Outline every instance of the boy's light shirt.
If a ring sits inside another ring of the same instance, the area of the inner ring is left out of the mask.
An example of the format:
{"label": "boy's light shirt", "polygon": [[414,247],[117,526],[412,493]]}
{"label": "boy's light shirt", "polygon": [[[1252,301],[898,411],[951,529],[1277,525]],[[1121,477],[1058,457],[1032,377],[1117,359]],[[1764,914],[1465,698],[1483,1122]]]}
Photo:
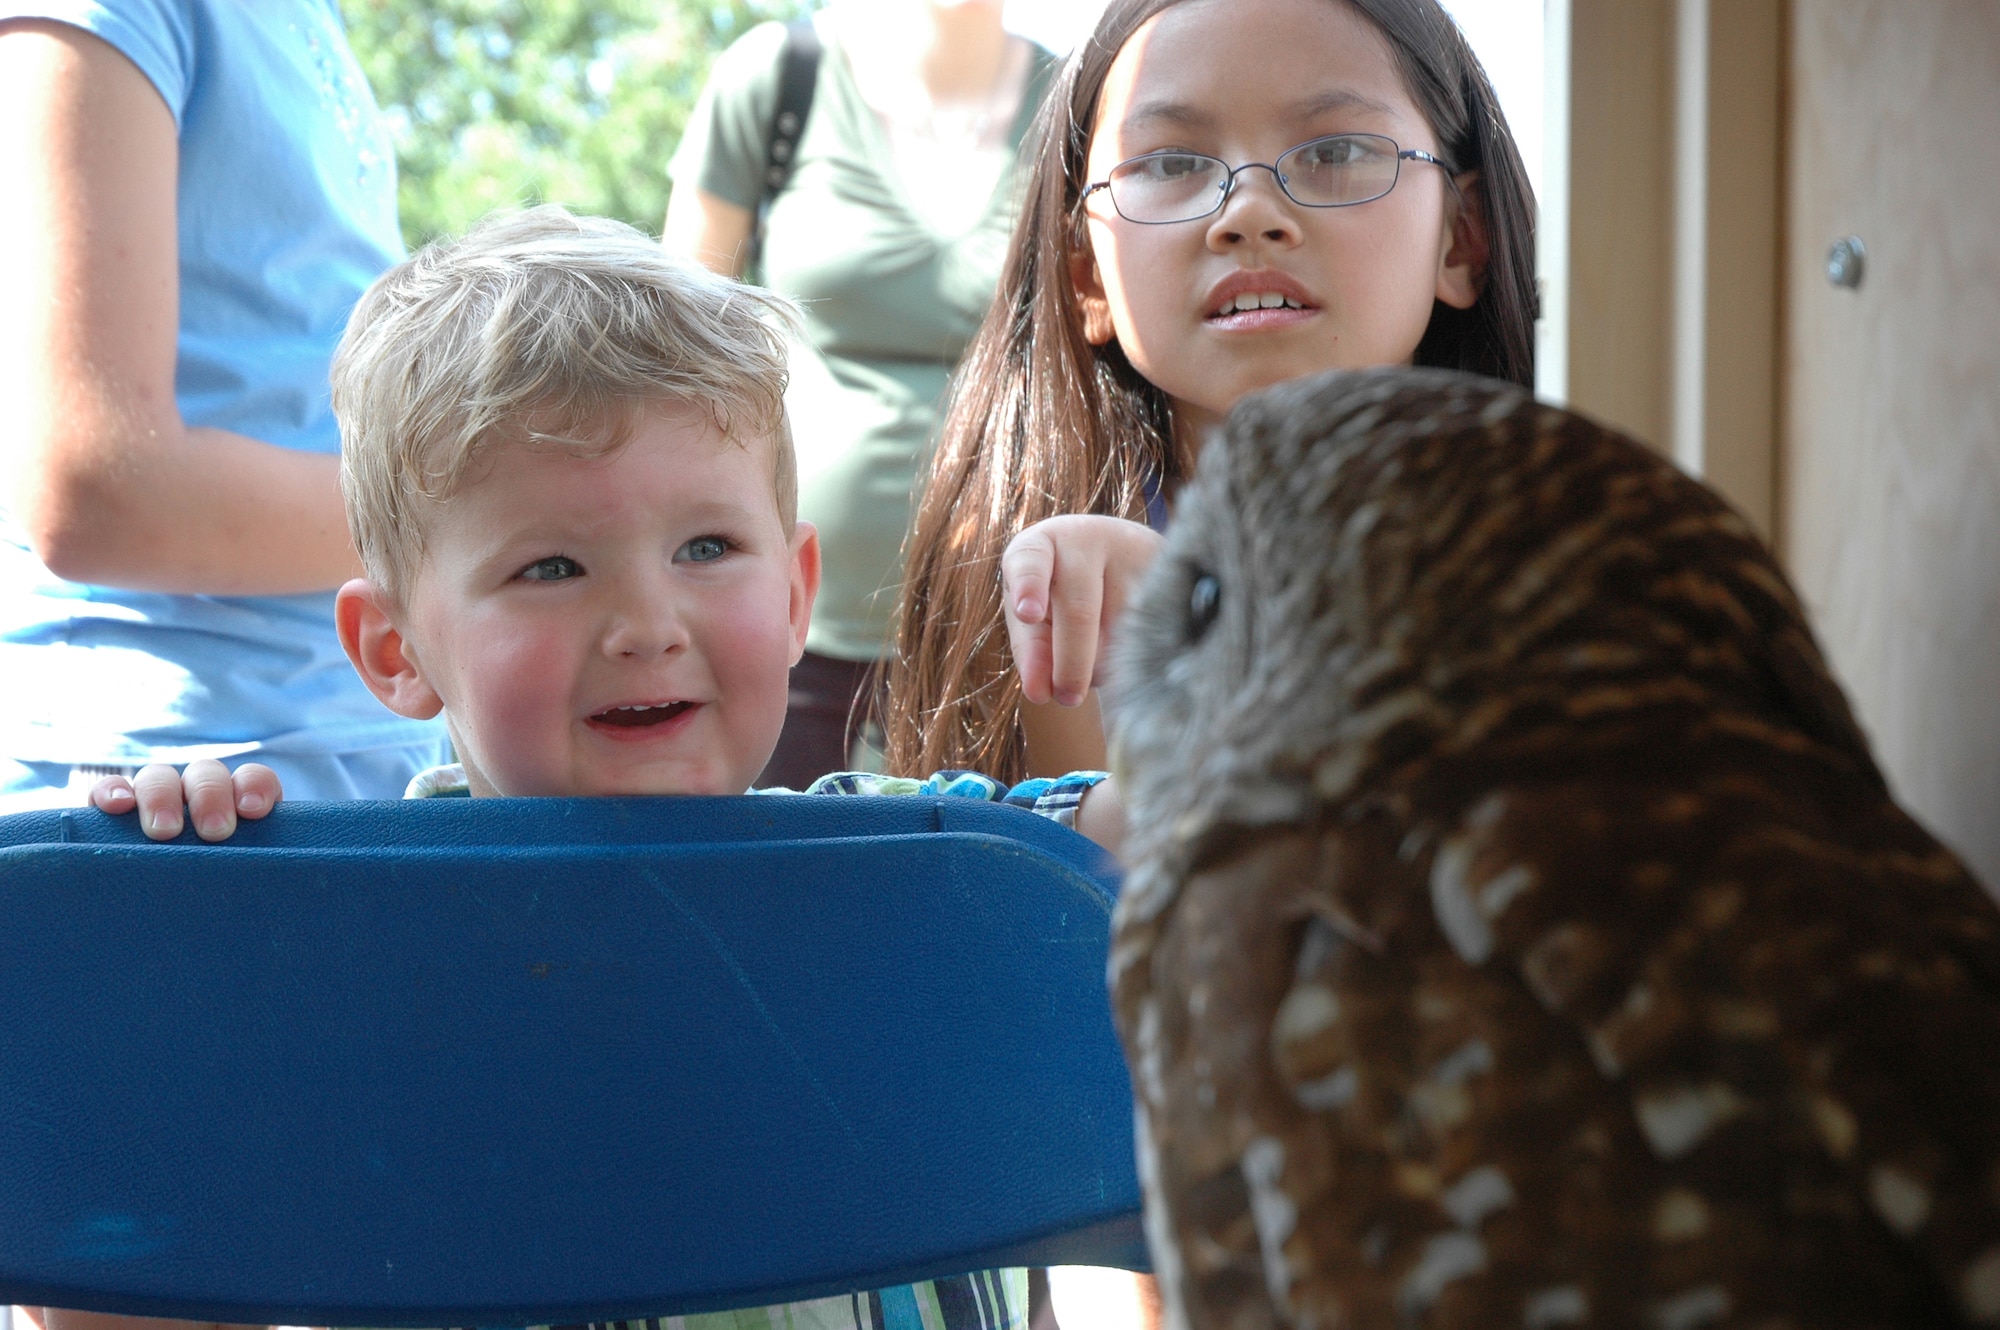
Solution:
{"label": "boy's light shirt", "polygon": [[[780,787],[746,790],[747,795],[835,795],[961,797],[1008,804],[1026,809],[1073,830],[1078,807],[1084,794],[1109,776],[1104,771],[1079,771],[1056,778],[1034,778],[1011,788],[981,773],[947,769],[922,780],[864,772],[834,772],[816,779],[802,792]],[[404,798],[471,797],[463,765],[451,764],[420,772],[407,786]]]}

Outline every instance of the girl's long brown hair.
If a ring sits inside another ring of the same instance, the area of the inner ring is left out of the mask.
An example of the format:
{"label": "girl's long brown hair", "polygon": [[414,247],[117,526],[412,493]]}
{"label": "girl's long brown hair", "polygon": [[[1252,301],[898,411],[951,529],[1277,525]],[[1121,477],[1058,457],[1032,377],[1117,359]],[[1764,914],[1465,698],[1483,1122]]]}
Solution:
{"label": "girl's long brown hair", "polygon": [[[965,766],[1013,783],[1027,776],[1020,722],[1021,693],[1006,640],[998,562],[1010,538],[1033,522],[1059,514],[1090,513],[1144,519],[1149,491],[1171,496],[1194,462],[1176,440],[1170,399],[1132,367],[1115,341],[1095,347],[1085,337],[1069,265],[1085,239],[1079,205],[1097,100],[1117,52],[1143,23],[1180,0],[1112,0],[1092,35],[1067,61],[1024,143],[1029,169],[1023,206],[992,306],[959,368],[910,536],[884,707],[887,768],[907,775]],[[1461,369],[1532,386],[1535,303],[1532,192],[1491,85],[1456,26],[1434,0],[1342,0],[1371,21],[1388,39],[1413,98],[1432,126],[1450,171],[1479,173],[1466,201],[1483,223],[1489,253],[1481,296],[1467,311],[1438,303],[1414,362]]]}

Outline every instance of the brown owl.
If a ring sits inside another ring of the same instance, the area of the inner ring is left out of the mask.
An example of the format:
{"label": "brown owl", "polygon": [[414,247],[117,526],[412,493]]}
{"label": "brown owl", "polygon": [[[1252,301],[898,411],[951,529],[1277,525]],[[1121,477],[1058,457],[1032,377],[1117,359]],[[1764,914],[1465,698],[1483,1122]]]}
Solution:
{"label": "brown owl", "polygon": [[1122,626],[1109,715],[1132,828],[1110,967],[1116,1013],[1134,1074],[1149,1237],[1172,1317],[1205,1327],[1860,1327],[2000,1324],[2000,914],[1959,862],[1896,806],[1783,576],[1741,517],[1643,446],[1507,386],[1441,371],[1335,375],[1284,386],[1239,406],[1180,501],[1167,546]]}

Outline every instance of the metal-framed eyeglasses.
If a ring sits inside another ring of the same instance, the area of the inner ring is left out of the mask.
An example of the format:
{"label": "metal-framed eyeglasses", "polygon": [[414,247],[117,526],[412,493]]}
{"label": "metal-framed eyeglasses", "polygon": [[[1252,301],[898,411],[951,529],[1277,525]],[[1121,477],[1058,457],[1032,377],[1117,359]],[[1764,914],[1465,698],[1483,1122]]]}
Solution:
{"label": "metal-framed eyeglasses", "polygon": [[1099,189],[1107,192],[1118,215],[1128,221],[1152,225],[1196,220],[1214,214],[1226,204],[1239,174],[1250,169],[1270,170],[1284,194],[1300,206],[1322,208],[1353,206],[1383,197],[1395,188],[1404,159],[1446,166],[1438,157],[1418,149],[1401,149],[1393,139],[1375,134],[1338,134],[1313,139],[1287,150],[1272,163],[1251,162],[1232,168],[1223,160],[1203,154],[1176,150],[1152,152],[1126,159],[1112,168],[1106,179],[1089,184],[1078,199],[1079,210]]}

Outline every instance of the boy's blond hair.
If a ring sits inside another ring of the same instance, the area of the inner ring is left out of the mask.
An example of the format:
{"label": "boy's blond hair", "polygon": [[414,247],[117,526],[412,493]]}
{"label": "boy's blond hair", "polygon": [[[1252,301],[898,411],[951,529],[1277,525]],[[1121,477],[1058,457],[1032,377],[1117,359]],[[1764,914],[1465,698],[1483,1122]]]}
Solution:
{"label": "boy's blond hair", "polygon": [[797,326],[791,303],[675,258],[634,227],[550,205],[486,220],[459,239],[436,241],[380,277],[356,305],[331,367],[332,402],[342,433],[341,482],[352,535],[369,577],[393,599],[403,599],[425,554],[426,510],[451,498],[492,445],[550,446],[595,456],[622,446],[635,414],[652,402],[694,403],[709,408],[723,434],[742,444],[768,436],[774,446],[777,507],[788,536],[796,519],[797,469],[782,401],[787,378],[785,330]]}

